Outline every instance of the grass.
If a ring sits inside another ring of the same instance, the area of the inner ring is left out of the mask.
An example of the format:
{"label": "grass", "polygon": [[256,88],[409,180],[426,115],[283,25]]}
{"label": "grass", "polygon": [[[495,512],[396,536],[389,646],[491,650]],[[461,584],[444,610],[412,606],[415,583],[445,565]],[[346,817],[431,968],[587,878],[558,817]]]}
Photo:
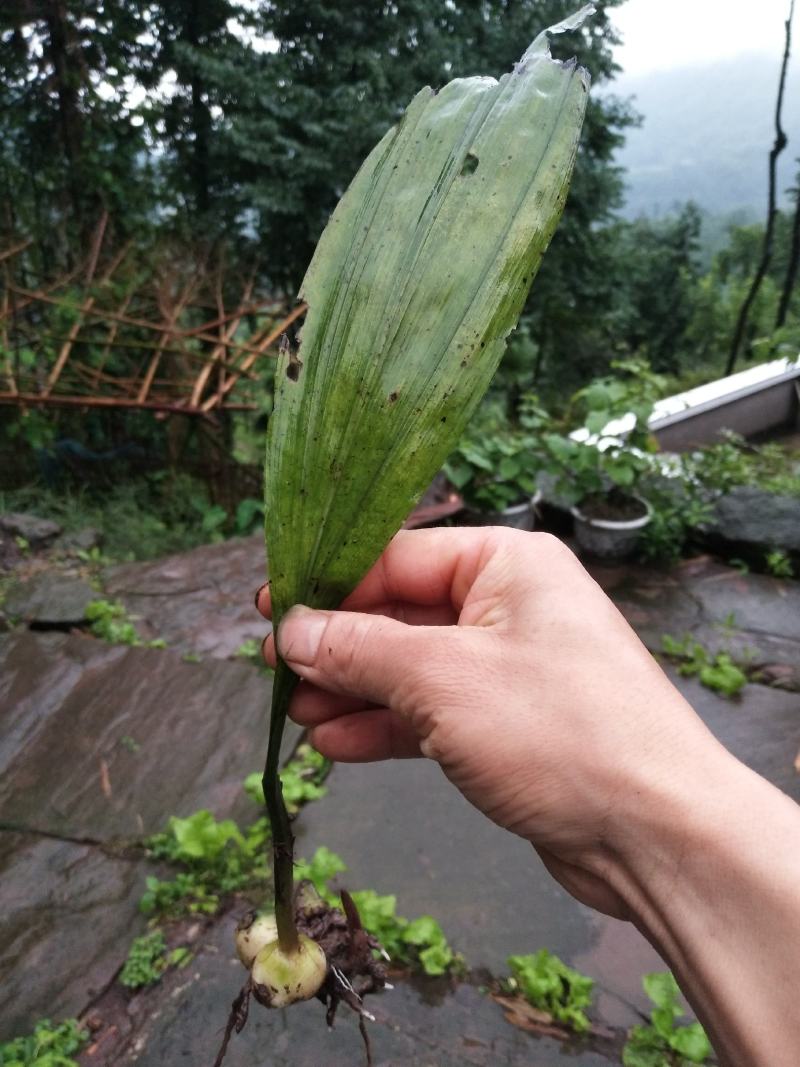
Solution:
{"label": "grass", "polygon": [[[0,492],[0,512],[27,512],[58,522],[68,534],[91,526],[101,532],[103,556],[119,561],[151,559],[223,539],[226,534],[249,533],[250,528],[240,528],[235,516],[228,516],[224,509],[211,503],[205,484],[189,475],[158,472],[124,481],[101,491],[72,489],[57,491],[36,484],[17,490]],[[261,521],[255,513],[251,518],[255,525]]]}
{"label": "grass", "polygon": [[32,1034],[15,1038],[7,1042],[0,1043],[0,1064],[10,1067],[78,1067],[77,1062],[74,1058],[89,1041],[89,1032],[81,1028],[78,1022],[72,1019],[57,1023],[52,1023],[47,1019],[43,1019],[36,1023]]}

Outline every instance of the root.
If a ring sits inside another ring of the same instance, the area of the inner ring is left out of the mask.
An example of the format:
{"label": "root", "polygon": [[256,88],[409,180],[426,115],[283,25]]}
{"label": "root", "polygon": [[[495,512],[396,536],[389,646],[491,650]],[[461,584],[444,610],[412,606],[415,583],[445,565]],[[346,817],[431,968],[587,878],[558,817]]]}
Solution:
{"label": "root", "polygon": [[[333,908],[321,899],[311,882],[302,882],[297,888],[294,900],[294,918],[298,931],[316,941],[324,951],[328,966],[326,980],[316,996],[326,1007],[326,1021],[329,1027],[333,1026],[339,1004],[344,1002],[358,1017],[358,1024],[366,1055],[366,1067],[372,1067],[373,1059],[366,1021],[374,1021],[374,1016],[364,1008],[364,997],[379,991],[386,985],[386,971],[383,963],[374,957],[375,950],[387,956],[377,939],[364,929],[355,903],[346,891],[341,892],[342,909]],[[240,1033],[246,1024],[253,983],[249,978],[231,1006],[223,1040],[213,1067],[221,1067],[233,1032]]]}
{"label": "root", "polygon": [[251,982],[249,978],[233,1002],[229,1014],[222,1043],[213,1067],[222,1067],[229,1043],[234,1031],[238,1034],[242,1031],[247,1021],[251,991]]}

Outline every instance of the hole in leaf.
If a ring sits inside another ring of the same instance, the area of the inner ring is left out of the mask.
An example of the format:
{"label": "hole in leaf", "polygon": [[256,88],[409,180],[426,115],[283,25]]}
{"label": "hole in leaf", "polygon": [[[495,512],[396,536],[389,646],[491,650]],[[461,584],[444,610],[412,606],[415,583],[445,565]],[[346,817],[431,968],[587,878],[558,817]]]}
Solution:
{"label": "hole in leaf", "polygon": [[460,172],[461,177],[473,174],[478,167],[479,161],[477,156],[472,151],[468,152]]}

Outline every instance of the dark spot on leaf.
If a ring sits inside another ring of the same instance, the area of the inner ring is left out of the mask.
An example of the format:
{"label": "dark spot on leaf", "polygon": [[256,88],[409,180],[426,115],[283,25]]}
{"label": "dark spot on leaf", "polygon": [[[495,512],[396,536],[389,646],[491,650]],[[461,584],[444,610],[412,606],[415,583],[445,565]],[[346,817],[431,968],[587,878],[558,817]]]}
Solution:
{"label": "dark spot on leaf", "polygon": [[473,152],[469,151],[465,159],[460,172],[460,176],[467,176],[473,174],[476,170],[479,163],[479,159]]}
{"label": "dark spot on leaf", "polygon": [[465,359],[464,358],[461,362],[460,366],[463,368],[466,367],[467,363],[467,360]]}
{"label": "dark spot on leaf", "polygon": [[286,374],[289,379],[296,382],[299,378],[300,371],[302,364],[298,359],[294,361],[290,361],[286,369]]}
{"label": "dark spot on leaf", "polygon": [[389,398],[388,398],[390,403],[395,403],[398,398],[398,392],[396,391],[392,391],[394,392],[390,393]]}
{"label": "dark spot on leaf", "polygon": [[485,346],[485,342],[483,341],[480,342],[480,347],[483,349]]}
{"label": "dark spot on leaf", "polygon": [[445,423],[446,421],[446,416],[443,416],[440,421],[442,422],[440,423]]}

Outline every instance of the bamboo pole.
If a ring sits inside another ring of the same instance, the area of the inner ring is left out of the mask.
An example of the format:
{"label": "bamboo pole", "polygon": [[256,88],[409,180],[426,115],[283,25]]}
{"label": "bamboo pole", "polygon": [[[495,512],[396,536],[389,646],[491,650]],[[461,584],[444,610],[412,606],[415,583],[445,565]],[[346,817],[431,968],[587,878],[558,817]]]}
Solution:
{"label": "bamboo pole", "polygon": [[[219,344],[215,347],[195,383],[190,402],[192,406],[198,405],[204,388],[212,372],[214,366],[219,360],[221,371],[223,375],[228,346],[240,324],[245,312],[241,312],[233,321],[226,331],[221,328]],[[248,300],[255,279],[251,276],[242,295],[242,302]],[[226,383],[224,377],[220,383],[219,390],[223,390]]]}
{"label": "bamboo pole", "polygon": [[[88,317],[99,318],[109,321],[114,321],[154,332],[163,332],[165,324],[99,309],[89,309]],[[9,288],[14,293],[27,298],[26,304],[39,301],[57,306],[72,307],[69,302],[50,297],[48,291],[35,291],[11,284]],[[172,336],[177,340],[190,338],[207,341],[216,344],[219,338],[212,334],[177,329],[172,331]],[[232,351],[258,355],[262,353],[252,344],[230,342],[228,346]],[[57,284],[68,284],[65,280]]]}
{"label": "bamboo pole", "polygon": [[157,369],[161,361],[163,350],[173,336],[173,328],[184,308],[196,283],[197,275],[195,274],[190,278],[177,302],[167,317],[166,329],[162,332],[160,341],[154,352],[137,395],[138,402],[143,403],[146,399]]}
{"label": "bamboo pole", "polygon": [[0,263],[6,259],[14,256],[29,247],[32,242],[32,238],[29,238],[8,249],[0,252]]}
{"label": "bamboo pole", "polygon": [[289,313],[258,345],[255,350],[246,356],[239,367],[230,367],[230,375],[223,388],[205,401],[201,406],[201,410],[206,411],[221,403],[236,383],[240,375],[249,370],[259,356],[283,334],[289,325],[306,312],[307,304],[300,304]]}
{"label": "bamboo pole", "polygon": [[[96,369],[98,380],[104,369],[115,341],[118,330],[120,324],[114,320],[110,325],[105,344],[100,354],[98,365]],[[121,307],[121,314],[126,312],[133,298],[134,290],[129,290],[125,295]]]}
{"label": "bamboo pole", "polygon": [[[0,394],[0,404],[53,406],[104,407],[138,408],[171,413],[205,416],[207,414],[200,408],[190,408],[185,401],[172,402],[156,400],[146,400],[142,402],[135,398],[125,397],[108,397],[102,396],[80,397],[57,395],[44,396],[39,393],[26,393],[20,392],[16,394],[6,392]],[[233,403],[224,405],[227,410],[257,410],[257,405]]]}
{"label": "bamboo pole", "polygon": [[[86,315],[93,307],[96,302],[96,296],[89,296],[84,301],[75,320],[71,326],[66,340],[62,346],[42,392],[43,396],[49,396],[59,379],[77,338]],[[85,285],[90,286],[95,274],[108,220],[108,213],[104,212],[96,229],[86,270]],[[103,274],[101,281],[106,284],[122,261],[130,246],[129,244],[123,247]]]}
{"label": "bamboo pole", "polygon": [[2,324],[2,333],[0,333],[0,342],[2,346],[6,371],[6,376],[9,390],[13,395],[18,392],[15,378],[11,352],[9,345],[9,336],[5,321],[8,313],[10,298],[8,283],[9,278],[8,267],[4,264],[3,271],[6,284],[3,293],[3,305],[0,320]]}

